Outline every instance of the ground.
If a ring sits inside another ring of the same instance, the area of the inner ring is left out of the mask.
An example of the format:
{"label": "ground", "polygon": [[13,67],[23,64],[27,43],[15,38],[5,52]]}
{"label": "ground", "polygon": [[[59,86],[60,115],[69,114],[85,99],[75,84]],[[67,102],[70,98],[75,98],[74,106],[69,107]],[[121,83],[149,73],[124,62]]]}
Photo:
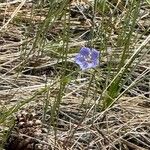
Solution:
{"label": "ground", "polygon": [[[115,44],[122,29],[122,20],[127,12],[128,4],[118,1],[109,1],[112,5],[113,15],[108,11],[103,11],[95,10],[95,17],[93,20],[93,1],[72,1],[65,9],[61,9],[60,4],[65,6],[65,2],[54,3],[53,9],[48,9],[51,7],[49,1],[43,1],[25,0],[21,1],[17,0],[5,1],[0,2],[0,101],[0,144],[4,146],[6,150],[33,149],[51,149],[55,147],[55,149],[78,150],[94,150],[107,149],[114,150],[118,149],[125,150],[146,150],[150,149],[150,115],[149,82],[149,69],[150,55],[149,51],[150,45],[146,45],[137,57],[136,62],[140,61],[137,66],[135,62],[135,69],[129,68],[132,72],[129,77],[126,73],[123,78],[129,81],[122,87],[121,91],[125,90],[133,83],[137,80],[139,82],[120,97],[117,97],[113,106],[109,107],[103,111],[97,107],[99,98],[102,93],[107,76],[109,71],[108,67],[110,63],[115,70],[121,55],[122,47],[118,48]],[[97,72],[90,70],[86,72],[79,71],[78,73],[74,74],[80,67],[74,63],[74,58],[82,46],[89,45],[92,36],[93,21],[94,23],[94,41],[96,49],[102,48],[101,53],[101,64],[97,68]],[[150,27],[149,12],[150,6],[147,2],[143,2],[140,6],[140,10],[136,25],[134,27],[134,32],[136,40],[131,41],[132,45],[129,54],[134,52],[149,37],[149,25]],[[70,41],[65,45],[68,49],[66,62],[67,70],[65,73],[65,79],[61,84],[61,74],[65,56],[62,52],[63,41]],[[101,46],[106,39],[97,38],[98,35],[107,38],[107,49]],[[89,83],[92,77],[93,71],[95,74],[94,82]],[[101,33],[98,31],[100,26],[104,27]],[[56,9],[62,10],[58,13]],[[61,86],[66,87],[61,90]],[[110,76],[114,74],[110,72]]]}

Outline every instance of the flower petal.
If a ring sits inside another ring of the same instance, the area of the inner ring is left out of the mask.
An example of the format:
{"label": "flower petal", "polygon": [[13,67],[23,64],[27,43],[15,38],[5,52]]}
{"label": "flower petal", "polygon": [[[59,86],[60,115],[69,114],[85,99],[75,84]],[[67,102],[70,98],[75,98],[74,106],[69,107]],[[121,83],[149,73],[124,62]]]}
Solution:
{"label": "flower petal", "polygon": [[84,62],[81,64],[80,63],[80,67],[83,71],[84,70],[88,69],[88,65],[89,65],[86,61]]}
{"label": "flower petal", "polygon": [[99,58],[99,54],[100,52],[94,49],[92,49],[91,56],[92,61],[94,61],[98,59]]}
{"label": "flower petal", "polygon": [[99,60],[95,60],[97,61],[93,61],[93,67],[95,67],[99,65]]}
{"label": "flower petal", "polygon": [[93,49],[91,49],[87,47],[82,47],[80,50],[80,51],[76,57],[75,58],[75,62],[79,65],[82,70],[90,69],[91,68],[95,68],[99,63],[99,54],[100,52],[95,49],[91,48]]}
{"label": "flower petal", "polygon": [[85,60],[84,56],[83,58],[79,53],[75,58],[75,62],[78,64],[82,64]]}
{"label": "flower petal", "polygon": [[95,68],[96,67],[94,63],[89,63],[89,66],[87,67],[91,68]]}
{"label": "flower petal", "polygon": [[81,48],[79,53],[84,56],[87,57],[90,53],[91,52],[90,48],[84,47]]}
{"label": "flower petal", "polygon": [[94,68],[99,65],[99,60],[94,60],[93,62],[89,63],[88,67],[90,68]]}

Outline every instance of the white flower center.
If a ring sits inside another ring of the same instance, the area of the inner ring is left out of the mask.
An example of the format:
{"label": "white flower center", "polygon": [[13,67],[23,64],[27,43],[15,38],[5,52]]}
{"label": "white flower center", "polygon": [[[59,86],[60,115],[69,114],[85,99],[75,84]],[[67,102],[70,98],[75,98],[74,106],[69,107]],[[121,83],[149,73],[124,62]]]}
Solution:
{"label": "white flower center", "polygon": [[86,57],[85,58],[85,59],[88,63],[92,63],[92,60],[91,53]]}

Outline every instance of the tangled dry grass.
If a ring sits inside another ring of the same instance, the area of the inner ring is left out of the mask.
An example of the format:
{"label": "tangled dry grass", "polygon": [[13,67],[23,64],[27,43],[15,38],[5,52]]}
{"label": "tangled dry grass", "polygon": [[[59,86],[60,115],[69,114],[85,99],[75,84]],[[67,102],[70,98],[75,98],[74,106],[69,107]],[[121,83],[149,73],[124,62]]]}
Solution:
{"label": "tangled dry grass", "polygon": [[[145,73],[145,78],[121,98],[117,102],[114,106],[102,112],[97,111],[95,99],[98,95],[95,95],[95,88],[94,84],[90,86],[90,91],[82,108],[80,105],[81,104],[87,89],[90,77],[89,74],[81,74],[76,80],[72,80],[67,87],[63,96],[62,99],[55,124],[51,121],[52,117],[50,112],[52,108],[50,107],[54,102],[59,90],[59,75],[61,60],[59,63],[57,58],[59,51],[54,53],[53,48],[49,51],[46,49],[50,48],[51,41],[58,41],[63,28],[61,19],[56,21],[53,28],[49,31],[47,31],[46,37],[50,43],[45,46],[42,56],[39,51],[34,51],[30,52],[38,26],[45,18],[45,13],[47,12],[47,8],[41,10],[36,7],[32,15],[32,1],[20,1],[15,0],[13,1],[0,3],[0,77],[0,113],[8,112],[8,110],[15,106],[13,110],[17,110],[17,112],[8,118],[6,125],[0,125],[0,135],[2,135],[5,128],[7,131],[10,124],[9,119],[14,117],[16,120],[18,113],[26,112],[24,118],[28,114],[34,114],[33,118],[41,121],[40,126],[32,124],[36,128],[28,128],[34,133],[36,129],[40,132],[32,136],[28,132],[21,129],[19,132],[20,126],[20,120],[13,126],[11,131],[18,137],[19,136],[23,139],[34,139],[36,142],[41,144],[39,147],[33,148],[33,144],[27,148],[31,149],[53,149],[55,146],[55,149],[78,150],[107,150],[105,149],[114,150],[118,149],[125,150],[146,150],[150,149],[150,115],[149,82],[149,74]],[[85,44],[90,25],[90,20],[78,18],[77,12],[73,8],[72,13],[72,17],[70,20],[72,34],[69,43],[69,47],[72,48]],[[150,23],[149,16],[149,10],[150,6],[143,4],[141,8],[141,12],[135,32],[138,38],[138,42],[134,46],[134,48],[139,46],[149,33],[148,31]],[[141,75],[144,71],[149,69],[150,58],[148,53],[141,61],[137,68],[133,71],[130,82],[132,82]],[[105,56],[107,54],[103,54],[101,70],[102,72],[102,82],[104,82],[107,72],[105,67],[106,61]],[[110,43],[113,43],[116,39],[118,25],[120,20],[119,17],[115,24],[114,33],[112,35]],[[73,71],[76,67],[71,60],[75,53],[71,52],[68,56],[68,65]],[[43,120],[44,104],[46,99],[49,99],[48,103],[49,103],[44,121]],[[30,142],[20,144],[20,148],[24,149],[32,143]],[[24,102],[27,103],[20,109],[18,110],[18,106]],[[97,23],[101,22],[101,17],[97,15]],[[141,55],[149,50],[149,44],[145,49]],[[16,143],[11,139],[9,139],[6,147],[8,148],[9,142]],[[114,50],[111,51],[119,55],[120,51]],[[0,137],[0,143],[4,140]],[[128,84],[122,88],[127,88]],[[12,134],[9,138],[14,138]],[[37,135],[42,134],[42,138]],[[56,47],[60,46],[57,42]],[[27,121],[31,121],[30,120],[27,116]],[[107,15],[105,20],[108,21]],[[98,93],[102,93],[99,89]],[[57,132],[53,130],[57,128]],[[46,144],[48,146],[41,147]],[[121,7],[122,10],[122,5],[118,5]]]}

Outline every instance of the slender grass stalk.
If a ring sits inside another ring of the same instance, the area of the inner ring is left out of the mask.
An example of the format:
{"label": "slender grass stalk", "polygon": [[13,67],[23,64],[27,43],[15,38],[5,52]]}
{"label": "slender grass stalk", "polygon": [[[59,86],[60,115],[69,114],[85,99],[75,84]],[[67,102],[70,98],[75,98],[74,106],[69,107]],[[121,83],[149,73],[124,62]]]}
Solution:
{"label": "slender grass stalk", "polygon": [[[108,109],[112,107],[115,102],[119,100],[127,91],[131,89],[145,78],[150,72],[149,68],[148,68],[136,78],[122,91],[123,88],[128,81],[134,70],[141,61],[143,57],[149,53],[149,49],[143,53],[144,49],[150,41],[150,35],[148,35],[138,48],[134,48],[140,40],[137,36],[133,34],[135,31],[135,27],[138,22],[138,17],[141,7],[141,0],[130,0],[128,6],[121,10],[112,4],[113,3],[106,0],[93,0],[92,15],[91,23],[88,19],[90,26],[89,28],[91,36],[89,40],[72,42],[73,40],[70,33],[74,28],[71,28],[70,11],[69,0],[60,1],[50,0],[48,1],[38,0],[38,4],[36,4],[41,13],[45,6],[48,11],[43,22],[39,23],[35,37],[33,37],[34,41],[31,40],[32,44],[27,42],[22,46],[21,61],[18,65],[11,69],[6,73],[2,75],[2,80],[6,80],[10,85],[20,88],[17,84],[5,79],[5,76],[21,66],[21,69],[17,71],[18,75],[24,67],[23,65],[28,62],[28,60],[38,53],[38,57],[46,55],[51,59],[49,55],[53,53],[56,57],[54,59],[59,62],[53,64],[60,66],[55,68],[61,71],[53,77],[54,82],[49,85],[49,76],[42,87],[38,85],[38,90],[29,97],[29,98],[17,101],[16,104],[8,108],[5,105],[0,112],[0,126],[10,128],[9,130],[11,133],[11,128],[14,123],[14,114],[19,111],[24,107],[37,99],[39,95],[44,99],[43,102],[42,119],[45,124],[46,122],[46,116],[49,112],[50,117],[50,121],[48,124],[48,130],[54,131],[54,148],[57,144],[58,129],[57,131],[59,120],[60,108],[62,100],[67,98],[74,93],[86,88],[86,90],[83,95],[81,93],[81,102],[78,106],[84,110],[83,116],[78,120],[78,124],[75,124],[75,128],[70,127],[70,132],[65,135],[67,140],[63,143],[69,145],[79,127],[83,125],[91,129],[94,134],[92,127],[93,123],[97,121],[97,116],[102,116]],[[108,48],[115,49],[111,56],[107,56],[106,62],[107,66],[103,68],[98,67],[93,71],[90,70],[83,72],[79,70],[68,69],[68,54],[72,53],[70,49],[74,48],[74,52],[77,52],[80,46],[84,44],[101,51],[102,62],[105,52],[106,54]],[[47,34],[53,27],[56,22],[61,17],[61,31],[55,41],[51,41],[46,38]],[[77,78],[81,78],[74,75],[81,73],[86,79],[80,81],[85,83],[79,86],[74,90],[67,94],[67,86],[72,82],[74,83]],[[7,26],[13,19],[25,2],[24,0],[23,0],[8,20],[0,29],[1,30]],[[2,142],[2,147],[0,144],[0,148],[3,147],[3,144],[9,135],[9,132],[1,131],[0,127],[0,142]],[[51,99],[51,87],[55,87],[56,83],[58,89],[53,102]],[[103,112],[99,115],[95,109],[98,101],[98,106]],[[114,41],[111,37],[113,32],[117,32],[117,37]],[[88,107],[84,107],[87,99],[90,100]],[[34,9],[37,7],[33,7],[31,18],[34,17]],[[90,112],[93,112],[92,117],[86,118]],[[114,59],[119,60],[115,66],[113,63]],[[116,13],[119,9],[120,14],[119,19]],[[76,142],[71,145],[72,150],[76,144]],[[82,15],[87,19],[85,14],[79,10]],[[149,30],[147,29],[141,36],[142,37]],[[28,39],[28,32],[24,38]],[[93,99],[94,105],[90,106]],[[30,24],[29,28],[33,25],[30,21]],[[116,28],[117,24],[119,24],[119,28]],[[83,28],[81,23],[79,27]],[[51,62],[48,62],[50,66],[51,68]],[[75,80],[72,80],[72,75],[75,79]],[[117,54],[120,49],[121,53]],[[18,80],[20,76],[16,76]],[[115,1],[119,4],[119,1]],[[146,0],[148,4],[150,2]],[[47,44],[50,47],[46,47]]]}
{"label": "slender grass stalk", "polygon": [[[58,3],[56,1],[52,1],[48,4],[50,5],[47,15],[45,19],[41,25],[39,25],[35,40],[31,49],[26,58],[28,58],[28,56],[32,53],[34,53],[36,48],[38,47],[40,53],[41,50],[42,52],[42,50],[45,45],[45,40],[46,42],[45,36],[49,28],[50,29],[51,29],[56,20],[60,17],[64,9],[67,5],[68,4],[68,0],[66,0],[64,1],[63,2],[61,1],[58,7]],[[60,6],[62,7],[59,7]]]}
{"label": "slender grass stalk", "polygon": [[[147,45],[150,40],[150,34],[142,43],[134,52],[130,58],[126,63],[120,70],[113,79],[103,92],[104,97],[106,93],[107,95],[107,92],[109,88],[110,87],[114,86],[114,84],[118,83],[115,81],[118,81],[118,77],[121,81],[120,76],[120,74],[122,78],[123,75],[132,64],[136,58],[136,57],[140,52],[141,50],[142,52],[142,48]],[[105,109],[111,105],[112,105],[113,102],[115,97],[112,97],[112,95],[110,96],[108,93],[109,98],[105,100],[104,98],[103,109]],[[117,96],[118,95],[113,95],[113,96]],[[112,92],[114,91],[109,91]]]}
{"label": "slender grass stalk", "polygon": [[[131,44],[130,40],[131,41],[133,36],[132,35],[134,31],[134,29],[140,8],[140,1],[136,1],[134,0],[129,8],[129,12],[131,13],[127,13],[126,17],[125,17],[123,26],[124,28],[122,31],[122,32],[118,38],[117,46],[120,47],[124,46],[123,47],[123,49],[119,64],[117,67],[118,67],[118,72],[116,76],[115,74],[115,80],[113,77],[113,82],[107,86],[106,91],[105,89],[103,93],[106,93],[102,96],[104,96],[103,105],[102,103],[102,108],[105,109],[111,104],[113,100],[119,93],[121,88],[120,86],[123,80],[123,76],[132,65],[133,61],[134,61],[135,57],[131,60],[132,56],[129,56],[129,55]],[[124,67],[125,62],[128,60],[129,57],[130,63]],[[134,55],[138,56],[137,55],[139,52]],[[123,70],[123,71],[120,70],[124,69]]]}
{"label": "slender grass stalk", "polygon": [[[57,136],[57,127],[59,115],[59,109],[62,98],[65,92],[66,86],[69,82],[70,81],[68,77],[67,75],[66,77],[67,65],[67,60],[69,47],[68,46],[70,35],[69,36],[70,32],[69,33],[70,29],[70,17],[67,18],[67,6],[69,5],[65,5],[64,8],[64,16],[63,29],[62,42],[63,40],[62,53],[60,55],[61,60],[62,58],[62,62],[64,62],[61,67],[60,83],[59,90],[53,105],[52,107],[51,114],[52,121],[50,122],[53,124],[55,136],[55,144],[56,146]],[[67,0],[66,2],[68,2]]]}

